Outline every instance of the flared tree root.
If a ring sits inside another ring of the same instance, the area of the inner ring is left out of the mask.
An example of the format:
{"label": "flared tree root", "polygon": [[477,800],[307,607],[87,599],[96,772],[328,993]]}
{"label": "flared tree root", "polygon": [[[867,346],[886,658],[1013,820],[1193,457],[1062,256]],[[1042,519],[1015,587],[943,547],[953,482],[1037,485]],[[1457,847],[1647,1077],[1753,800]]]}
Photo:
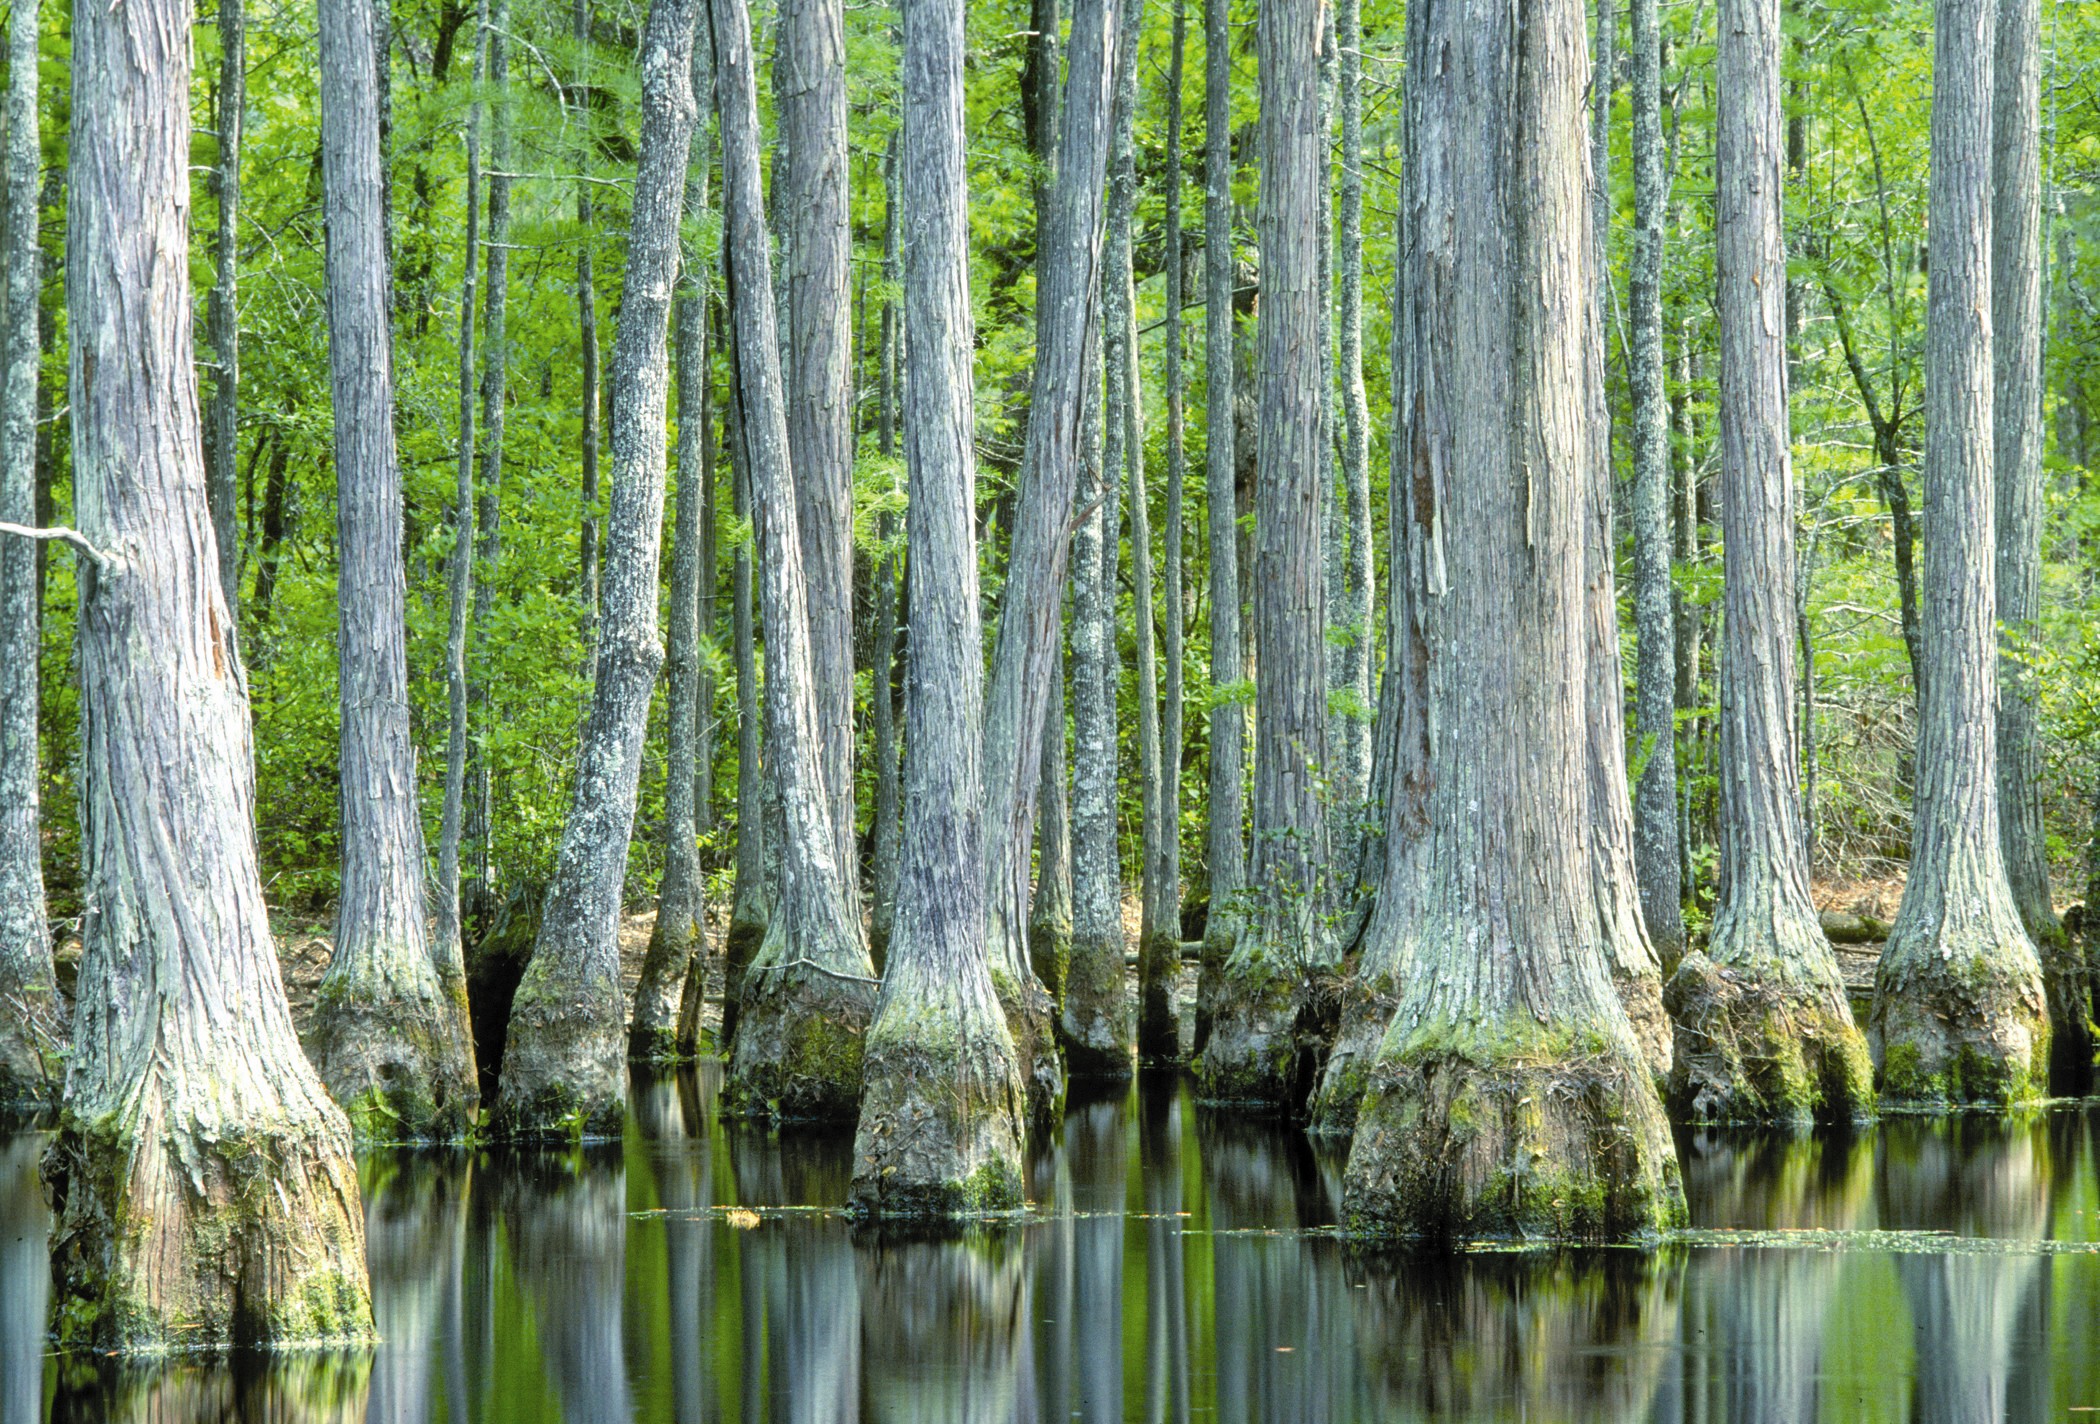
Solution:
{"label": "flared tree root", "polygon": [[732,1049],[741,1011],[742,984],[745,973],[762,946],[768,927],[766,920],[741,914],[742,906],[734,906],[723,942],[724,964],[724,991],[720,1045],[725,1051]]}
{"label": "flared tree root", "polygon": [[1343,988],[1337,1032],[1309,1107],[1308,1131],[1317,1136],[1345,1139],[1354,1133],[1368,1082],[1399,999],[1399,990],[1391,975],[1351,975]]}
{"label": "flared tree root", "polygon": [[991,971],[995,994],[1009,1030],[1026,1095],[1027,1122],[1031,1130],[1053,1131],[1062,1117],[1066,1091],[1066,1065],[1059,1046],[1057,1013],[1047,990],[1030,975],[1026,983],[1017,982],[996,967]]}
{"label": "flared tree root", "polygon": [[1026,1094],[1009,1034],[989,996],[979,1005],[937,988],[929,997],[893,995],[868,1034],[850,1208],[859,1215],[887,1219],[938,1219],[1011,1211],[1025,1205],[1021,1170]]}
{"label": "flared tree root", "polygon": [[680,1013],[684,988],[704,941],[697,925],[688,919],[683,926],[669,923],[660,909],[652,930],[635,992],[628,1034],[628,1060],[665,1067],[686,1061],[692,1054],[681,1042]]}
{"label": "flared tree root", "polygon": [[1207,1042],[1197,1064],[1197,1094],[1205,1101],[1281,1107],[1291,1104],[1296,1083],[1300,1046],[1297,1030],[1300,1010],[1297,979],[1269,957],[1241,952],[1224,964]]}
{"label": "flared tree root", "polygon": [[1630,1044],[1600,1031],[1505,1023],[1460,1031],[1446,1027],[1393,1033],[1370,1079],[1345,1173],[1342,1212],[1346,1229],[1357,1236],[1445,1241],[1484,1238],[1605,1242],[1643,1240],[1679,1224],[1685,1216],[1681,1183],[1669,1130],[1646,1070]]}
{"label": "flared tree root", "polygon": [[1874,1105],[1873,1064],[1863,1035],[1855,1023],[1840,983],[1812,984],[1759,976],[1750,971],[1719,966],[1697,949],[1685,957],[1668,985],[1665,1001],[1676,1028],[1674,1061],[1666,1097],[1676,1120],[1703,1123],[1765,1123],[1800,1125],[1815,1121],[1860,1121],[1872,1116]]}
{"label": "flared tree root", "polygon": [[1135,1008],[1128,991],[1121,936],[1117,934],[1113,943],[1076,940],[1068,964],[1062,1006],[1057,1019],[1058,1038],[1064,1049],[1067,1070],[1073,1078],[1121,1080],[1130,1078],[1135,1072]]}
{"label": "flared tree root", "polygon": [[619,1137],[624,1124],[626,1100],[625,1012],[617,977],[591,974],[582,984],[560,984],[537,963],[528,970],[514,998],[505,1054],[490,1131],[499,1140],[569,1145],[586,1139]]}
{"label": "flared tree root", "polygon": [[1945,946],[1893,958],[1885,952],[1879,969],[1868,1031],[1883,1105],[1898,1107],[2020,1103],[2045,1094],[2050,1046],[2050,1026],[2045,988],[2030,956],[1991,948]]}
{"label": "flared tree root", "polygon": [[248,1345],[307,1347],[365,1344],[374,1339],[359,1191],[347,1124],[332,1110],[319,1122],[262,1125],[248,1118],[235,1130],[166,1123],[160,1101],[149,1094],[150,1109],[91,1121],[66,1112],[45,1159],[44,1174],[57,1221],[52,1243],[56,1328],[63,1346],[129,1354]]}
{"label": "flared tree root", "polygon": [[829,972],[805,959],[773,964],[756,964],[745,972],[739,1019],[725,1094],[725,1108],[737,1115],[778,1122],[852,1122],[858,1116],[868,1030],[876,1004],[877,986],[872,979]]}
{"label": "flared tree root", "polygon": [[401,988],[384,979],[330,980],[321,983],[303,1038],[309,1060],[347,1117],[355,1140],[369,1144],[454,1142],[466,1139],[474,1129],[480,1095],[464,980],[448,986],[429,981]]}

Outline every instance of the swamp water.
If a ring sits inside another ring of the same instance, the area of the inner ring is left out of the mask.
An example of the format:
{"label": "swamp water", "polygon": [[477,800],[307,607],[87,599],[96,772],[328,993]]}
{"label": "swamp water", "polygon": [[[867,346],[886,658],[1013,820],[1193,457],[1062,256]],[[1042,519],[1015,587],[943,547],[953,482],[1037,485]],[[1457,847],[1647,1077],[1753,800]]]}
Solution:
{"label": "swamp water", "polygon": [[1867,1132],[1795,1138],[1735,1132],[1679,1135],[1693,1230],[1654,1251],[1480,1251],[1448,1255],[1360,1254],[1332,1235],[1342,1164],[1285,1124],[1194,1105],[1184,1080],[1163,1077],[1107,1099],[1074,1095],[1060,1139],[1033,1156],[1027,1220],[938,1240],[874,1233],[843,1218],[851,1136],[775,1135],[719,1120],[713,1065],[676,1077],[637,1079],[623,1141],[561,1154],[374,1152],[362,1167],[379,1347],[369,1353],[225,1356],[131,1365],[48,1352],[45,1215],[36,1174],[40,1136],[0,1137],[0,1420],[374,1424],[699,1424],[703,1421],[1331,1421],[1432,1419],[1725,1421],[2078,1419],[2100,1403],[2100,1103],[2065,1104],[2021,1118],[1894,1118]]}

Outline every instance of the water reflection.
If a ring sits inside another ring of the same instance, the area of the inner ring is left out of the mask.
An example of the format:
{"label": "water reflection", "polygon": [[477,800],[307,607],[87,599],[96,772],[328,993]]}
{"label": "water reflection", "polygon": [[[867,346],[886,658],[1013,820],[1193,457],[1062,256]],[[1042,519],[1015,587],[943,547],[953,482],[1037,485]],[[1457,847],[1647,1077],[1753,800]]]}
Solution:
{"label": "water reflection", "polygon": [[1860,1134],[1688,1133],[1679,1146],[1694,1225],[1739,1234],[1651,1251],[1368,1253],[1334,1235],[1337,1166],[1286,1124],[1200,1108],[1171,1077],[1123,1094],[1072,1101],[1059,1138],[1036,1146],[1027,1169],[1036,1208],[1026,1220],[935,1239],[859,1228],[831,1209],[846,1196],[850,1143],[842,1137],[756,1131],[719,1120],[712,1071],[637,1080],[626,1141],[569,1154],[376,1154],[363,1165],[380,1349],[352,1356],[239,1357],[127,1366],[46,1354],[45,1218],[33,1134],[0,1141],[0,1419],[475,1424],[915,1421],[1216,1420],[1649,1419],[1663,1424],[1825,1420],[1960,1421],[2055,1418],[2100,1400],[2100,1254],[2062,1248],[2100,1240],[2099,1107],[2068,1107],[2026,1120],[1902,1119]]}

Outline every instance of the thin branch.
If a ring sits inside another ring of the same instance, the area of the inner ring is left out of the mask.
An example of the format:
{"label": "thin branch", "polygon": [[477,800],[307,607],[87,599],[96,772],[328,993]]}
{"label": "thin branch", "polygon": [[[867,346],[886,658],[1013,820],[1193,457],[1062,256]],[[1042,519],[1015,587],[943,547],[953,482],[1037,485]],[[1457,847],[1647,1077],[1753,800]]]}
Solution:
{"label": "thin branch", "polygon": [[109,570],[117,561],[115,556],[100,550],[86,536],[68,527],[58,526],[43,528],[0,522],[0,534],[11,534],[39,541],[63,541],[74,546],[92,560],[100,570]]}

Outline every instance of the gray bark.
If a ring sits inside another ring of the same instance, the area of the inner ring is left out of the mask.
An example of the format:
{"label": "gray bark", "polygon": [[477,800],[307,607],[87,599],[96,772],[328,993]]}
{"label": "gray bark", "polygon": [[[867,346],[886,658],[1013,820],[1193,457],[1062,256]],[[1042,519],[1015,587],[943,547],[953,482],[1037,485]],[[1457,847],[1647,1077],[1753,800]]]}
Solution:
{"label": "gray bark", "polygon": [[904,401],[912,585],[909,669],[906,690],[906,805],[895,931],[876,1015],[870,1027],[851,1198],[860,1211],[878,1215],[940,1215],[1019,1206],[1026,1098],[1020,1068],[990,974],[983,919],[982,652],[975,540],[973,346],[965,169],[963,0],[913,0],[903,7],[901,163],[905,307],[911,366]]}
{"label": "gray bark", "polygon": [[740,1110],[774,1117],[843,1119],[857,1112],[865,1032],[873,1011],[876,982],[852,896],[854,861],[840,859],[827,782],[796,495],[759,171],[760,138],[748,12],[742,0],[714,0],[710,8],[723,153],[726,288],[735,329],[735,370],[744,464],[750,481],[766,629],[765,741],[780,802],[779,894],[763,940],[742,979],[729,1089]]}
{"label": "gray bark", "polygon": [[2032,667],[2039,637],[2043,427],[2038,0],[1997,0],[1992,131],[1991,293],[1993,342],[1995,539],[1998,652],[1997,784],[2006,872],[2023,924],[2041,952],[2049,999],[2054,1061],[2076,1076],[2091,1072],[2091,1005],[2078,950],[2070,946],[2053,909],[2043,816],[2038,683]]}
{"label": "gray bark", "polygon": [[[485,724],[489,718],[488,672],[497,572],[502,550],[501,514],[510,347],[507,336],[508,269],[512,157],[512,114],[508,88],[509,0],[485,0],[486,83],[490,92],[489,159],[483,324],[484,346],[480,384],[482,438],[474,526],[475,561],[468,694],[470,724]],[[491,882],[494,773],[483,738],[468,744],[469,832],[476,860],[470,902],[481,911],[485,924],[492,914],[496,888]]]}
{"label": "gray bark", "polygon": [[1184,753],[1185,640],[1184,494],[1186,481],[1184,356],[1181,315],[1184,298],[1184,255],[1181,224],[1183,96],[1186,38],[1186,0],[1172,0],[1171,49],[1167,78],[1164,184],[1165,318],[1165,403],[1167,471],[1163,527],[1164,682],[1160,721],[1158,839],[1146,869],[1152,881],[1157,921],[1143,936],[1138,1031],[1139,1054],[1154,1060],[1179,1059],[1178,987],[1181,937],[1181,772]]}
{"label": "gray bark", "polygon": [[[682,1057],[678,1031],[682,996],[703,943],[704,889],[699,865],[694,787],[700,658],[700,546],[704,389],[711,359],[705,341],[706,287],[682,282],[672,319],[679,408],[677,493],[672,548],[665,679],[666,775],[663,838],[664,869],[660,878],[657,913],[638,978],[629,1025],[629,1058],[665,1062]],[[708,201],[705,158],[686,172],[683,219],[699,221]],[[695,41],[692,86],[696,96],[713,89],[705,45]]]}
{"label": "gray bark", "polygon": [[1233,235],[1229,0],[1205,0],[1206,189],[1205,212],[1206,487],[1210,611],[1211,695],[1206,862],[1208,905],[1192,1052],[1203,1052],[1222,987],[1222,970],[1237,934],[1237,900],[1245,881],[1244,803],[1246,711],[1241,699],[1220,694],[1243,680],[1246,664],[1241,645],[1236,506],[1234,287],[1237,258]]}
{"label": "gray bark", "polygon": [[1632,506],[1633,572],[1637,645],[1636,741],[1643,761],[1634,796],[1634,844],[1641,905],[1650,936],[1663,965],[1673,968],[1685,949],[1677,829],[1677,776],[1675,746],[1676,674],[1675,619],[1671,576],[1670,459],[1662,332],[1662,289],[1668,192],[1662,129],[1660,26],[1658,0],[1630,0],[1635,234],[1629,281],[1633,464]]}
{"label": "gray bark", "polygon": [[580,356],[580,447],[582,508],[579,531],[579,590],[582,636],[586,669],[595,664],[601,585],[601,539],[597,513],[600,497],[600,356],[593,263],[594,215],[589,178],[593,151],[590,88],[592,0],[574,0],[573,37],[577,50],[577,75],[573,84],[574,119],[579,123],[578,175],[576,212],[579,234],[576,276]]}
{"label": "gray bark", "polygon": [[1808,845],[1800,795],[1800,726],[1795,717],[1796,494],[1791,463],[1786,354],[1780,0],[1723,0],[1719,18],[1716,249],[1720,338],[1720,495],[1724,568],[1724,609],[1720,672],[1720,862],[1718,896],[1708,945],[1687,955],[1668,986],[1678,1057],[1669,1092],[1677,1111],[1696,1120],[1796,1121],[1863,1116],[1872,1109],[1871,1065],[1810,896]]}
{"label": "gray bark", "polygon": [[501,1136],[563,1139],[617,1130],[626,1108],[618,927],[651,693],[663,658],[657,627],[668,391],[667,329],[680,255],[680,219],[695,113],[690,71],[698,0],[652,0],[638,56],[642,90],[640,137],[624,282],[613,353],[612,485],[607,528],[603,613],[590,710],[582,732],[575,787],[532,956],[513,1001],[494,1126]]}
{"label": "gray bark", "polygon": [[2014,1100],[2043,1091],[2051,1030],[2040,965],[2013,898],[2001,849],[1996,778],[1995,594],[1992,519],[1991,129],[1993,6],[1940,0],[1936,3],[1929,201],[1930,247],[1926,365],[1925,542],[1921,584],[1923,669],[1910,869],[1900,910],[1878,968],[1869,1035],[1885,1100]]}
{"label": "gray bark", "polygon": [[384,182],[379,139],[375,17],[369,0],[332,0],[321,10],[322,161],[327,232],[326,268],[337,507],[341,874],[334,951],[307,1031],[307,1051],[359,1137],[370,1140],[456,1139],[470,1130],[479,1101],[462,963],[456,941],[431,942],[424,917],[424,853],[407,694],[401,474],[394,440],[389,281],[379,194]]}
{"label": "gray bark", "polygon": [[[457,357],[458,422],[453,517],[454,541],[448,568],[448,616],[445,660],[448,732],[440,833],[433,941],[437,954],[461,954],[463,918],[461,860],[473,755],[469,747],[470,699],[467,658],[469,605],[472,599],[475,532],[474,478],[475,424],[475,314],[479,245],[480,104],[470,103],[466,133],[465,226]],[[267,560],[257,573],[255,602],[261,615],[268,613],[264,574],[273,567]],[[477,33],[473,76],[477,89],[482,78],[486,36]],[[265,619],[258,615],[253,625],[260,634]]]}
{"label": "gray bark", "polygon": [[[1587,599],[1598,359],[1581,84],[1587,68],[1580,0],[1541,0],[1522,15],[1491,0],[1467,1],[1410,15],[1405,109],[1403,307],[1397,398],[1410,413],[1404,552],[1394,576],[1407,601],[1396,651],[1422,698],[1399,723],[1385,873],[1364,952],[1398,966],[1402,995],[1367,1085],[1344,1183],[1342,1214],[1351,1228],[1375,1234],[1640,1237],[1682,1214],[1672,1143],[1638,1043],[1614,988],[1593,876]],[[1531,1164],[1513,1185],[1508,1163]]]}
{"label": "gray bark", "polygon": [[[1028,940],[1030,965],[1059,1011],[1063,1007],[1066,976],[1072,946],[1074,893],[1066,741],[1066,671],[1061,647],[1052,674],[1044,725],[1038,797],[1036,881],[1030,907]],[[1023,99],[1030,149],[1038,164],[1034,190],[1036,251],[1033,258],[1040,293],[1049,277],[1056,194],[1055,177],[1059,127],[1059,0],[1033,0],[1031,41],[1023,75]],[[1038,300],[1034,316],[1037,347],[1044,345],[1054,308],[1050,302]]]}
{"label": "gray bark", "polygon": [[1019,1053],[1033,1117],[1047,1118],[1062,1095],[1062,1071],[1051,1030],[1052,1001],[1026,961],[1024,937],[1031,837],[1052,671],[1055,663],[1074,493],[1080,459],[1081,397],[1099,329],[1098,283],[1101,270],[1102,206],[1110,105],[1104,92],[1116,61],[1118,0],[1079,0],[1073,11],[1047,280],[1038,286],[1038,305],[1048,308],[1032,377],[1028,434],[985,717],[986,930],[992,973]]}
{"label": "gray bark", "polygon": [[[782,0],[777,21],[778,51],[773,68],[778,145],[772,199],[779,215],[789,462],[795,479],[796,515],[804,572],[824,789],[834,826],[836,863],[857,870],[854,779],[852,468],[847,110],[842,0]],[[844,881],[850,910],[858,918],[858,875],[849,871]]]}
{"label": "gray bark", "polygon": [[1257,517],[1254,605],[1260,666],[1257,682],[1251,904],[1223,973],[1225,986],[1199,1066],[1203,1093],[1214,1098],[1282,1101],[1292,1087],[1293,1025],[1301,984],[1332,967],[1336,947],[1324,913],[1330,901],[1328,829],[1319,786],[1327,763],[1326,613],[1321,545],[1322,491],[1331,472],[1320,407],[1327,378],[1318,256],[1325,235],[1316,221],[1327,174],[1318,74],[1322,4],[1298,2],[1262,7],[1257,33],[1261,75],[1262,178],[1259,223],[1262,260]]}
{"label": "gray bark", "polygon": [[[1121,666],[1117,620],[1120,496],[1127,479],[1142,498],[1142,451],[1133,449],[1136,393],[1131,249],[1136,189],[1135,162],[1136,63],[1144,0],[1124,0],[1111,112],[1111,138],[1101,294],[1103,397],[1096,399],[1090,377],[1084,445],[1090,482],[1081,492],[1085,510],[1073,539],[1073,682],[1074,734],[1072,818],[1075,904],[1072,950],[1058,1027],[1072,1073],[1092,1077],[1124,1077],[1134,1068],[1135,1015],[1126,980],[1119,828],[1118,709]],[[1142,847],[1153,847],[1157,753],[1156,709],[1149,728],[1141,705],[1138,733]],[[1137,525],[1133,509],[1133,584],[1137,584]],[[1147,630],[1139,630],[1141,653],[1149,653]]]}
{"label": "gray bark", "polygon": [[[1372,676],[1375,648],[1368,406],[1363,360],[1363,62],[1360,0],[1340,0],[1335,12],[1341,156],[1337,239],[1338,255],[1337,358],[1341,417],[1340,492],[1334,529],[1340,547],[1327,551],[1338,573],[1328,618],[1341,635],[1330,642],[1330,686],[1343,705],[1330,716],[1330,795],[1336,832],[1332,849],[1345,856],[1362,835],[1373,752]],[[1346,885],[1344,895],[1353,896],[1359,887]]]}
{"label": "gray bark", "polygon": [[[897,735],[897,701],[893,685],[898,656],[899,579],[902,569],[895,515],[884,513],[880,527],[884,552],[875,565],[873,658],[871,668],[871,716],[875,774],[872,868],[871,957],[879,971],[884,967],[893,926],[901,851],[901,793]],[[881,309],[878,396],[878,452],[887,459],[895,455],[897,357],[901,333],[895,299],[886,294]],[[900,137],[894,130],[884,159],[885,199],[883,272],[886,292],[894,292],[899,282],[897,168]]]}
{"label": "gray bark", "polygon": [[217,214],[214,238],[214,281],[207,300],[207,335],[214,357],[211,404],[206,433],[208,491],[222,587],[237,629],[239,612],[239,543],[235,527],[236,445],[239,402],[238,233],[241,151],[245,104],[245,18],[242,0],[220,0],[217,11],[220,63],[215,108],[218,153],[212,172]]}
{"label": "gray bark", "polygon": [[[39,746],[40,597],[37,541],[0,533],[0,1006],[0,1111],[41,1106],[54,1102],[63,1024],[55,983],[41,866]],[[7,28],[8,86],[0,105],[6,145],[0,152],[0,524],[38,526],[36,429],[39,349],[38,133],[37,50],[39,6],[31,0],[15,0]]]}
{"label": "gray bark", "polygon": [[[253,759],[245,669],[234,653],[209,519],[194,364],[187,234],[192,81],[188,7],[165,0],[132,0],[120,8],[84,8],[73,22],[67,282],[73,488],[81,542],[95,551],[82,577],[78,638],[85,919],[76,1030],[62,1117],[44,1168],[58,1220],[51,1253],[64,1343],[117,1351],[371,1338],[359,1192],[348,1123],[301,1052],[281,983],[256,856]],[[357,68],[370,75],[369,32]],[[331,42],[331,69],[346,58]]]}
{"label": "gray bark", "polygon": [[[764,937],[773,904],[767,870],[766,772],[762,764],[761,696],[757,669],[752,538],[747,534],[736,543],[732,574],[732,636],[737,674],[738,760],[735,872],[730,915],[724,945],[723,1017],[719,1048],[725,1051],[733,1044],[743,973]],[[733,391],[727,406],[728,443],[733,465],[733,510],[741,525],[750,519],[751,504],[737,401]]]}

